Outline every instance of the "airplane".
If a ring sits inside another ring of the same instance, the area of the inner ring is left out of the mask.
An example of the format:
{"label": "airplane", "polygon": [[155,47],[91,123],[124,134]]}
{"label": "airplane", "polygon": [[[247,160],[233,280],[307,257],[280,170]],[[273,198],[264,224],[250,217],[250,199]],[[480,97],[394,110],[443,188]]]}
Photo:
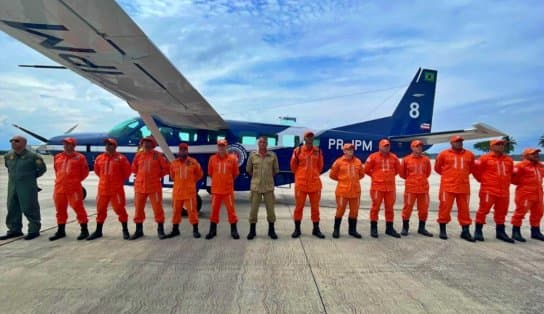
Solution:
{"label": "airplane", "polygon": [[[65,0],[54,1],[42,0],[0,0],[0,29],[20,41],[53,60],[62,66],[31,66],[50,68],[67,68],[125,100],[140,116],[121,123],[107,133],[74,133],[69,135],[77,140],[76,150],[85,154],[92,170],[95,157],[104,151],[103,140],[109,136],[118,140],[118,150],[132,160],[138,149],[138,143],[142,137],[153,135],[162,151],[171,162],[175,158],[172,152],[181,141],[190,144],[190,154],[199,161],[205,171],[209,156],[216,152],[217,139],[227,139],[230,152],[238,156],[241,173],[235,182],[235,190],[241,191],[250,189],[250,178],[245,171],[245,165],[249,152],[256,149],[256,141],[259,136],[268,136],[269,148],[279,156],[280,172],[275,179],[276,186],[294,183],[294,177],[289,168],[289,162],[294,148],[300,145],[307,127],[224,120],[203,97],[168,60],[118,4],[111,0],[87,1]],[[324,157],[324,172],[330,168],[335,159],[341,155],[343,143],[354,143],[356,156],[364,160],[373,152],[377,151],[379,139],[387,138],[392,142],[391,151],[402,157],[410,152],[409,144],[412,139],[424,141],[426,150],[434,144],[448,142],[449,136],[462,135],[466,140],[502,136],[506,134],[486,124],[476,123],[473,128],[431,133],[437,75],[437,70],[419,68],[395,110],[391,116],[337,127],[316,132],[315,145],[321,149]],[[45,139],[48,151],[54,153],[62,152],[64,135]],[[209,190],[210,180],[207,176],[198,183],[198,189]],[[167,175],[163,183],[163,187],[171,187],[172,183]],[[202,198],[198,196],[198,210],[202,205]]]}

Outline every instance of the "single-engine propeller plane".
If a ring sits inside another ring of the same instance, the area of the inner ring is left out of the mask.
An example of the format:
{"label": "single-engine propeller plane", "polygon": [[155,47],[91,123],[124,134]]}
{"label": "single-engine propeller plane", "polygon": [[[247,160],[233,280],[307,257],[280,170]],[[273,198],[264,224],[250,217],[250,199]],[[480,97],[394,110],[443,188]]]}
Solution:
{"label": "single-engine propeller plane", "polygon": [[[0,29],[61,65],[54,68],[67,68],[125,100],[141,116],[122,122],[107,133],[74,133],[69,135],[77,140],[77,150],[85,154],[92,168],[95,157],[103,151],[103,141],[107,136],[118,140],[118,151],[124,153],[131,161],[137,151],[140,139],[152,134],[169,160],[175,159],[172,151],[180,142],[189,143],[191,154],[202,164],[204,170],[210,155],[216,152],[216,140],[224,138],[228,140],[230,151],[238,155],[241,174],[235,182],[235,190],[249,190],[250,178],[245,172],[245,165],[249,151],[256,149],[256,138],[263,135],[268,137],[269,147],[277,153],[280,165],[280,172],[275,179],[276,186],[294,183],[294,178],[289,168],[289,162],[293,149],[301,143],[303,135],[308,129],[303,127],[249,122],[224,120],[205,99],[170,62],[116,2],[111,0],[89,1],[65,0],[0,0]],[[364,161],[369,154],[377,150],[379,139],[388,138],[392,144],[392,151],[401,156],[409,153],[409,141],[419,139],[426,144],[425,149],[436,143],[447,142],[451,135],[461,135],[466,139],[471,139],[504,136],[502,132],[482,123],[475,124],[471,129],[431,133],[437,75],[437,71],[419,68],[391,116],[315,132],[317,144],[323,153],[325,164],[324,171],[328,170],[334,161],[342,152],[342,144],[350,142],[354,144],[356,155]],[[63,135],[47,139],[21,127],[26,132],[45,142],[48,152],[55,153],[62,151]],[[199,189],[206,189],[210,182],[204,178],[199,184]],[[166,176],[163,186],[168,187],[172,184]]]}

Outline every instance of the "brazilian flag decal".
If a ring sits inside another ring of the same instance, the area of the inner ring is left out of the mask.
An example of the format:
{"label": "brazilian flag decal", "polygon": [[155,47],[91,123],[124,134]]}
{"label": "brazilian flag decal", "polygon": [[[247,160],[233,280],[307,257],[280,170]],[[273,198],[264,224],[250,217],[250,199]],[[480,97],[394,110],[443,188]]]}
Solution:
{"label": "brazilian flag decal", "polygon": [[435,72],[425,71],[424,74],[424,80],[430,82],[434,82],[436,78],[435,77]]}

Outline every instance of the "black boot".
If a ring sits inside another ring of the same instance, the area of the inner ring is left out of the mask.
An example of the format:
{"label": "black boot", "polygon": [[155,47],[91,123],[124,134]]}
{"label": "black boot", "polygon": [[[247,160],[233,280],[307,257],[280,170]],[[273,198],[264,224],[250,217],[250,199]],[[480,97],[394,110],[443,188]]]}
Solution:
{"label": "black boot", "polygon": [[136,228],[135,233],[128,239],[130,240],[134,240],[139,238],[143,236],[144,236],[143,229],[143,223],[136,223]]}
{"label": "black boot", "polygon": [[526,242],[526,240],[521,234],[520,227],[513,226],[512,229],[512,238],[516,241],[522,242]]}
{"label": "black boot", "polygon": [[275,228],[274,223],[270,223],[269,221],[269,226],[268,235],[271,239],[275,240],[279,238],[278,237],[275,231]]}
{"label": "black boot", "polygon": [[205,238],[208,240],[214,238],[217,234],[217,224],[215,223],[210,223],[210,227],[209,232],[206,236]]}
{"label": "black boot", "polygon": [[531,238],[539,240],[544,241],[544,236],[541,232],[539,227],[531,227]]}
{"label": "black boot", "polygon": [[386,234],[396,238],[400,238],[401,237],[399,233],[394,229],[393,222],[386,222],[386,230],[385,232]]}
{"label": "black boot", "polygon": [[496,238],[505,242],[510,243],[515,243],[515,241],[506,234],[505,229],[505,225],[503,224],[499,224],[497,225],[496,226]]}
{"label": "black boot", "polygon": [[66,237],[65,228],[65,224],[60,224],[59,223],[58,228],[57,232],[54,235],[49,238],[50,241],[54,241],[59,239],[62,238]]}
{"label": "black boot", "polygon": [[34,232],[36,233],[29,233],[25,236],[22,238],[25,240],[31,240],[36,238],[40,236],[40,233],[38,232]]}
{"label": "black boot", "polygon": [[483,228],[483,224],[476,223],[475,226],[474,240],[477,241],[481,241],[483,242],[484,240],[482,228]]}
{"label": "black boot", "polygon": [[440,227],[440,231],[439,238],[445,240],[449,239],[448,238],[446,230],[446,225],[445,223],[440,223],[439,225]]}
{"label": "black boot", "polygon": [[428,237],[433,237],[433,234],[427,231],[425,227],[426,223],[425,221],[419,221],[418,232],[418,233]]}
{"label": "black boot", "polygon": [[321,232],[319,226],[319,222],[314,222],[313,225],[312,235],[313,235],[321,239],[324,239],[325,237]]}
{"label": "black boot", "polygon": [[237,223],[233,223],[232,225],[231,223],[231,237],[236,240],[240,238],[239,234],[237,230]]}
{"label": "black boot", "polygon": [[54,235],[49,238],[50,241],[54,241],[59,239],[62,238],[66,237],[65,228],[65,224],[60,224],[59,223],[58,228],[57,232]]}
{"label": "black boot", "polygon": [[200,238],[201,236],[200,232],[199,234],[198,224],[193,224],[193,237],[196,238]]}
{"label": "black boot", "polygon": [[128,226],[127,222],[120,223],[122,224],[122,229],[123,239],[128,240],[130,238],[129,229],[128,231]]}
{"label": "black boot", "polygon": [[470,233],[469,226],[471,225],[464,225],[466,226],[462,226],[462,231],[460,235],[461,238],[466,240],[467,241],[471,242],[475,242],[475,240]]}
{"label": "black boot", "polygon": [[247,236],[247,239],[250,240],[254,239],[256,235],[256,223],[251,223],[250,226],[250,230]]}
{"label": "black boot", "polygon": [[292,234],[292,238],[297,238],[301,236],[301,231],[300,227],[301,223],[300,221],[295,221],[295,229],[293,233]]}
{"label": "black boot", "polygon": [[167,237],[164,232],[164,227],[163,223],[158,223],[157,226],[157,232],[159,239],[166,239]]}
{"label": "black boot", "polygon": [[24,235],[21,231],[13,232],[9,231],[5,234],[7,235],[0,236],[0,240],[5,240],[22,236]]}
{"label": "black boot", "polygon": [[408,235],[409,227],[409,220],[403,220],[403,227],[401,233],[402,236],[406,236]]}
{"label": "black boot", "polygon": [[371,225],[370,232],[371,237],[378,238],[378,232],[377,225],[377,221],[371,221]]}
{"label": "black boot", "polygon": [[96,229],[88,238],[87,236],[87,240],[93,240],[99,238],[103,236],[102,231],[103,224],[101,223],[97,223]]}
{"label": "black boot", "polygon": [[363,237],[362,236],[361,234],[357,232],[357,227],[356,229],[357,223],[357,219],[352,218],[348,218],[348,223],[349,229],[348,233],[349,235],[359,239]]}
{"label": "black boot", "polygon": [[81,229],[80,234],[77,238],[77,240],[83,240],[89,237],[89,233],[87,225],[87,223],[83,223],[81,224],[80,225]]}
{"label": "black boot", "polygon": [[340,227],[342,219],[343,218],[335,218],[334,223],[334,230],[332,234],[332,237],[335,238],[339,238],[340,236]]}
{"label": "black boot", "polygon": [[172,238],[180,235],[179,224],[173,224],[173,227],[171,233],[170,233],[165,237],[169,238]]}

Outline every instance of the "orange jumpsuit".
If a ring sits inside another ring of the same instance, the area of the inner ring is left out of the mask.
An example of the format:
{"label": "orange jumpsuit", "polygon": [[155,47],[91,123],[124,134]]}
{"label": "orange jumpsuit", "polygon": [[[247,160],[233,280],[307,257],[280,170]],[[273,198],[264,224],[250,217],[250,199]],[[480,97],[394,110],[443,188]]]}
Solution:
{"label": "orange jumpsuit", "polygon": [[487,214],[494,205],[494,222],[498,225],[504,225],[508,210],[509,200],[509,190],[513,169],[513,162],[512,158],[503,154],[499,156],[493,152],[491,152],[479,158],[475,163],[473,174],[476,179],[481,183],[480,187],[479,196],[480,201],[475,220],[477,224],[485,224]]}
{"label": "orange jumpsuit", "polygon": [[320,221],[319,205],[321,193],[322,185],[320,178],[321,172],[324,166],[323,156],[321,150],[317,147],[308,148],[304,145],[296,148],[293,152],[290,164],[291,169],[295,177],[295,200],[294,221],[301,221],[303,216],[303,211],[307,196],[310,200],[311,210],[311,220],[315,223]]}
{"label": "orange jumpsuit", "polygon": [[89,175],[89,170],[86,158],[83,154],[76,152],[69,154],[62,152],[54,156],[54,166],[56,177],[54,191],[54,200],[56,211],[57,224],[66,224],[68,216],[67,209],[69,204],[75,210],[78,223],[83,224],[88,222],[87,213],[83,204],[83,192],[82,181]]}
{"label": "orange jumpsuit", "polygon": [[405,179],[404,204],[402,211],[402,217],[403,221],[409,220],[415,203],[417,200],[418,217],[420,221],[426,221],[428,216],[429,202],[429,184],[428,179],[431,173],[431,164],[429,158],[424,155],[417,156],[413,154],[404,157],[399,170],[399,174],[401,178]]}
{"label": "orange jumpsuit", "polygon": [[219,213],[222,202],[224,203],[227,210],[228,219],[230,224],[238,223],[234,202],[234,180],[239,174],[238,160],[235,156],[228,154],[223,157],[216,153],[215,155],[211,156],[208,165],[208,174],[212,180],[212,184],[211,188],[212,194],[212,211],[209,222],[217,224],[219,223]]}
{"label": "orange jumpsuit", "polygon": [[174,183],[172,196],[174,213],[173,211],[172,224],[180,224],[182,219],[182,210],[184,205],[186,206],[189,217],[189,222],[193,225],[198,224],[197,201],[197,193],[196,184],[203,176],[203,171],[198,161],[190,156],[185,159],[179,158],[173,161],[170,167],[170,176]]}
{"label": "orange jumpsuit", "polygon": [[512,226],[519,227],[521,226],[526,213],[530,210],[530,223],[531,227],[540,227],[540,223],[543,215],[543,188],[542,188],[544,173],[544,165],[539,162],[532,162],[524,159],[522,162],[517,163],[514,169],[512,180],[513,184],[517,185],[515,196],[515,200],[516,208],[511,220]]}
{"label": "orange jumpsuit", "polygon": [[164,223],[164,212],[162,204],[162,184],[161,180],[165,175],[169,174],[169,163],[163,154],[154,150],[146,152],[142,151],[137,153],[132,164],[132,172],[136,175],[134,186],[135,193],[134,200],[135,210],[134,223],[143,223],[145,219],[145,205],[148,197],[149,197],[153,210],[156,223]]}
{"label": "orange jumpsuit", "polygon": [[357,219],[360,204],[361,190],[360,180],[364,177],[364,166],[360,159],[354,156],[353,158],[349,159],[344,156],[342,156],[335,161],[331,168],[330,174],[329,175],[331,179],[338,181],[335,192],[337,205],[336,218],[342,218],[345,212],[348,202],[350,209],[348,218]]}
{"label": "orange jumpsuit", "polygon": [[103,224],[107,216],[107,209],[110,202],[114,211],[118,216],[119,222],[123,223],[128,221],[128,215],[125,207],[126,203],[124,187],[124,183],[129,177],[131,173],[131,166],[127,158],[122,154],[115,152],[114,154],[104,153],[100,154],[96,159],[94,165],[94,171],[99,178],[98,188],[98,192],[96,200],[97,212],[97,223]]}
{"label": "orange jumpsuit", "polygon": [[394,222],[394,206],[396,199],[396,195],[395,176],[399,173],[400,163],[398,157],[392,153],[388,153],[385,155],[379,152],[375,152],[369,156],[365,164],[365,173],[371,177],[371,183],[370,194],[372,202],[370,213],[370,220],[373,222],[377,222],[379,218],[379,212],[382,201],[384,202],[385,212],[385,218],[386,222]]}
{"label": "orange jumpsuit", "polygon": [[474,165],[474,157],[473,153],[467,150],[456,151],[451,148],[440,153],[436,160],[434,169],[441,177],[439,196],[440,202],[437,222],[440,224],[448,224],[451,220],[451,212],[454,200],[456,200],[458,211],[458,221],[461,226],[466,226],[472,223],[469,210],[469,202],[470,192],[469,175],[472,173]]}

